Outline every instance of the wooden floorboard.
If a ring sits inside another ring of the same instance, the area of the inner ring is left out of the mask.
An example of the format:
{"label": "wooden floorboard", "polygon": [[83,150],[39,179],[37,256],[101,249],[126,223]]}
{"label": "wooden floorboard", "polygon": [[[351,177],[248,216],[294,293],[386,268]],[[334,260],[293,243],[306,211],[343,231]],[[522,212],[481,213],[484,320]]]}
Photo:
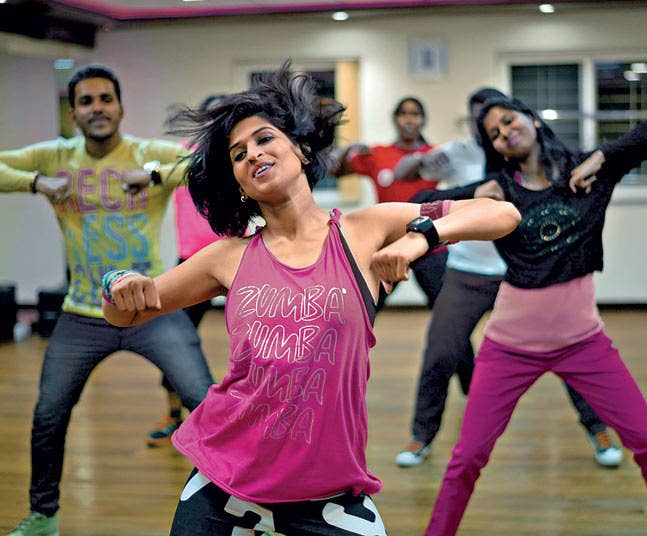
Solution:
{"label": "wooden floorboard", "polygon": [[[621,468],[607,471],[594,464],[593,453],[560,382],[553,376],[545,376],[525,395],[481,477],[461,527],[461,536],[495,536],[530,535],[553,536],[647,536],[647,493],[638,469],[627,452]],[[73,415],[68,437],[59,519],[62,536],[94,536],[113,535],[154,536],[167,534],[179,492],[192,465],[171,448],[148,449],[143,441],[147,430],[159,418],[164,402],[157,369],[132,354],[119,353],[97,367]],[[410,414],[428,314],[425,310],[388,309],[379,315],[375,326],[378,343],[372,354],[372,375],[368,391],[370,430],[368,457],[371,470],[383,479],[384,490],[374,497],[391,536],[422,535],[452,447],[457,437],[465,401],[453,381],[443,426],[434,444],[432,456],[421,468],[399,469],[393,463],[394,454],[407,443]],[[26,513],[29,476],[29,434],[45,340],[34,335],[22,342],[0,344],[0,453],[0,532],[5,533]],[[645,394],[647,385],[647,310],[603,310],[606,327]],[[201,326],[204,347],[216,377],[223,377],[227,347],[222,310],[213,310]]]}

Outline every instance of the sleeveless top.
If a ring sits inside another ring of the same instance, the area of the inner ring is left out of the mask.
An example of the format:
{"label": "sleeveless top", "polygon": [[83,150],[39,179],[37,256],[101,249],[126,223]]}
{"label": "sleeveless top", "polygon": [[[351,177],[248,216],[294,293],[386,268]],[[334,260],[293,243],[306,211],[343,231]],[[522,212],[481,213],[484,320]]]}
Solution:
{"label": "sleeveless top", "polygon": [[516,287],[504,281],[499,289],[493,309],[483,334],[494,341],[515,348],[533,352],[550,352],[582,341],[599,332],[604,326],[596,303],[593,273],[546,287],[528,289]]}
{"label": "sleeveless top", "polygon": [[281,263],[265,246],[260,232],[247,245],[227,297],[225,313],[230,342],[229,371],[221,383],[211,387],[205,399],[189,416],[173,437],[173,444],[212,482],[235,497],[258,503],[287,502],[320,499],[351,490],[353,494],[379,492],[382,482],[368,470],[366,462],[367,426],[366,387],[370,372],[369,351],[376,341],[359,286],[343,246],[339,224],[340,212],[334,209],[331,213],[329,232],[320,256],[310,267],[294,268]]}

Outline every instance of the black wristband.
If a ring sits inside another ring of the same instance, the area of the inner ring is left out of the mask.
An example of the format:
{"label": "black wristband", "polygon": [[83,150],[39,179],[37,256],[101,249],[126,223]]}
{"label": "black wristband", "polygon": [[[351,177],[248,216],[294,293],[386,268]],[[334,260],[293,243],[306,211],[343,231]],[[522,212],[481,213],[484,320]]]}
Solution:
{"label": "black wristband", "polygon": [[36,188],[37,183],[40,177],[40,174],[37,172],[35,172],[34,176],[30,185],[31,191],[33,194],[37,194],[38,192]]}
{"label": "black wristband", "polygon": [[144,163],[143,168],[149,173],[150,179],[150,186],[155,186],[161,184],[162,180],[160,170],[160,161],[151,161]]}
{"label": "black wristband", "polygon": [[430,251],[437,247],[439,243],[439,236],[432,219],[426,216],[419,216],[407,224],[406,229],[407,232],[414,232],[423,234],[427,240],[428,246]]}

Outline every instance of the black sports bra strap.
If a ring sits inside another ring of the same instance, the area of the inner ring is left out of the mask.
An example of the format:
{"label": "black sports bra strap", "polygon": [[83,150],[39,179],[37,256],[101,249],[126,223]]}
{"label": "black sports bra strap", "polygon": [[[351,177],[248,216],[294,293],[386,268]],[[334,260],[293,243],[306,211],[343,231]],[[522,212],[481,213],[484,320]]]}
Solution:
{"label": "black sports bra strap", "polygon": [[371,324],[374,325],[377,309],[374,299],[363,275],[357,264],[340,227],[337,226],[338,231],[342,246],[350,264],[351,268],[359,289]]}

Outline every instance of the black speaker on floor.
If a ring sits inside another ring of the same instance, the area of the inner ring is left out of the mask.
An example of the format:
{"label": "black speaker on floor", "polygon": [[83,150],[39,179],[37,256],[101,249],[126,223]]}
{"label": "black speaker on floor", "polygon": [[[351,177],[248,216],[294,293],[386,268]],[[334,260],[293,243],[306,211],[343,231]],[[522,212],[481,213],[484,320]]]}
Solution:
{"label": "black speaker on floor", "polygon": [[15,285],[8,284],[0,285],[0,341],[9,341],[13,340],[13,330],[17,320],[17,315],[18,307],[16,301],[16,289]]}
{"label": "black speaker on floor", "polygon": [[39,319],[33,329],[42,337],[46,338],[50,336],[61,313],[61,309],[66,292],[63,288],[59,290],[38,291],[38,303],[37,308],[39,315]]}

